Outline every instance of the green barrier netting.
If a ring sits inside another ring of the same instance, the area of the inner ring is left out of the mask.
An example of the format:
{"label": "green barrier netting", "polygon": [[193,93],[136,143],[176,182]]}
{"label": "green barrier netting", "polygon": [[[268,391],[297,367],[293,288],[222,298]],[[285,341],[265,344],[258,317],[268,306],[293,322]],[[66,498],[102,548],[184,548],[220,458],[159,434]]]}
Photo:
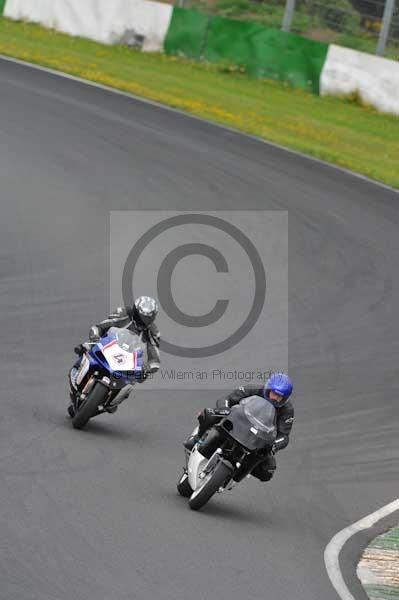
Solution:
{"label": "green barrier netting", "polygon": [[183,55],[189,58],[199,59],[204,48],[204,44],[209,21],[208,16],[198,12],[175,7],[173,11],[172,18],[164,44],[164,49],[167,54],[176,55]]}
{"label": "green barrier netting", "polygon": [[2,15],[3,14],[6,1],[7,0],[0,0],[0,15]]}
{"label": "green barrier netting", "polygon": [[214,63],[224,63],[228,65],[242,66],[250,76],[286,82],[295,87],[300,87],[318,94],[320,75],[325,62],[328,49],[327,44],[306,39],[300,36],[275,29],[263,27],[260,23],[235,20],[221,17],[210,17],[201,13],[181,8],[174,8],[171,22],[164,45],[166,54],[184,55],[189,58],[202,59]]}
{"label": "green barrier netting", "polygon": [[237,21],[221,17],[215,17],[210,21],[204,58],[211,62],[225,62],[244,67],[248,74],[253,76],[287,82],[296,87],[300,87],[318,94],[320,75],[327,55],[328,45],[275,29],[265,27],[255,22]]}

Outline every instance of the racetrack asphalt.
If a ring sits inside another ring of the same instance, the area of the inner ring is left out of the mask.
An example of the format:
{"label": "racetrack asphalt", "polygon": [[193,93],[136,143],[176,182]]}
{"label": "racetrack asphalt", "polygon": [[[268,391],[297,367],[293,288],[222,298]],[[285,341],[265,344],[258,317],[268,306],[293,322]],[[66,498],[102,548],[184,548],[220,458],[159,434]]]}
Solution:
{"label": "racetrack asphalt", "polygon": [[[398,497],[399,289],[399,194],[328,166],[186,116],[24,66],[0,60],[0,242],[1,370],[0,457],[1,491],[0,518],[0,600],[199,600],[213,598],[221,600],[333,600],[337,598],[323,564],[323,549],[337,531]],[[211,392],[151,392],[143,386],[132,403],[123,405],[116,415],[94,420],[84,432],[73,431],[65,413],[67,393],[66,374],[73,358],[72,348],[87,335],[89,325],[109,312],[108,261],[109,210],[139,209],[208,210],[251,209],[289,210],[289,366],[296,385],[296,419],[290,446],[278,456],[278,473],[268,486],[252,480],[213,500],[203,512],[193,513],[175,491],[183,459],[181,443],[201,407],[214,404]],[[342,567],[356,597],[365,598],[354,576],[358,548],[352,548]]]}

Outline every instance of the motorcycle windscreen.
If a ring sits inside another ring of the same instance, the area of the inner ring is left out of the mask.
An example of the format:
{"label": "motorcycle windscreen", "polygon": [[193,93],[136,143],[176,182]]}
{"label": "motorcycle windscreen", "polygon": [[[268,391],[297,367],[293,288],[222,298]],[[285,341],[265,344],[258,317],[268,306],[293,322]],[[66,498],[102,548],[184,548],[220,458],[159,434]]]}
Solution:
{"label": "motorcycle windscreen", "polygon": [[221,425],[233,439],[249,450],[254,451],[272,446],[277,436],[276,421],[276,413],[275,409],[270,402],[258,396],[252,396],[241,401],[239,405],[234,406],[231,411],[229,416],[222,420]]}
{"label": "motorcycle windscreen", "polygon": [[127,329],[123,328],[111,327],[108,331],[107,336],[111,341],[102,346],[102,351],[106,359],[112,370],[121,371],[138,371],[142,369],[144,362],[145,348],[139,336]]}

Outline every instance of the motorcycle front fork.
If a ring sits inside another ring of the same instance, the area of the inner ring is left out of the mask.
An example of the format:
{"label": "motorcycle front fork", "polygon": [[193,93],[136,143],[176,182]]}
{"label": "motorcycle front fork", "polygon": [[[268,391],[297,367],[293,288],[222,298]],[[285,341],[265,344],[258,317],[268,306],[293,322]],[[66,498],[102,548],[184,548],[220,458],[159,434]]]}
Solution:
{"label": "motorcycle front fork", "polygon": [[221,445],[223,441],[221,436],[219,432],[215,429],[211,429],[208,434],[204,441],[200,441],[199,451],[205,458],[210,459],[211,457]]}
{"label": "motorcycle front fork", "polygon": [[235,482],[239,482],[243,480],[247,476],[248,476],[255,467],[260,461],[259,457],[255,454],[246,454],[235,472],[233,477]]}

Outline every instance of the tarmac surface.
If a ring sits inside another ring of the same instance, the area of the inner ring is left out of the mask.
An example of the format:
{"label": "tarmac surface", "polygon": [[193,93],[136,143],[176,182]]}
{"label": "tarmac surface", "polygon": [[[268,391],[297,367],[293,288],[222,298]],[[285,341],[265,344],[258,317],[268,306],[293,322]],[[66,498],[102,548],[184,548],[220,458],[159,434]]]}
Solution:
{"label": "tarmac surface", "polygon": [[[323,549],[337,531],[398,497],[399,287],[399,195],[393,191],[306,158],[171,111],[10,62],[0,61],[0,249],[1,363],[0,469],[1,481],[0,528],[0,600],[199,600],[213,598],[220,600],[336,600],[323,563]],[[216,497],[201,513],[192,513],[175,489],[183,458],[181,443],[200,408],[214,403],[212,391],[161,391],[155,394],[143,386],[132,404],[125,403],[116,414],[92,421],[85,432],[74,431],[66,415],[67,392],[66,375],[73,358],[73,346],[86,337],[90,324],[106,315],[109,308],[109,211],[131,209],[172,210],[288,210],[289,220],[289,368],[295,382],[296,417],[290,446],[278,456],[278,473],[267,486],[251,479],[228,494]],[[352,592],[358,599],[365,597],[354,575],[359,549],[353,539],[341,565]]]}

